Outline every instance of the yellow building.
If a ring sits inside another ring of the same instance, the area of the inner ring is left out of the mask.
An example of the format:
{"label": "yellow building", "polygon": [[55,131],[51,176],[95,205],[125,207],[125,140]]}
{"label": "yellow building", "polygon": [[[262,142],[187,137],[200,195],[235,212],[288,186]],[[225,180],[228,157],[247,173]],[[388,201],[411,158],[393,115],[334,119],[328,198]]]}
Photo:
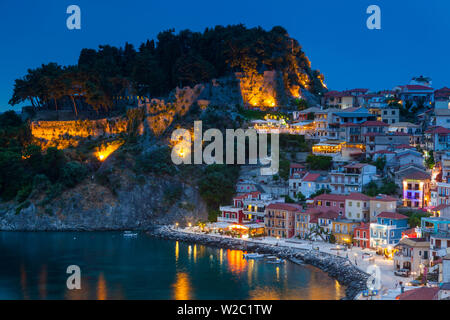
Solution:
{"label": "yellow building", "polygon": [[336,241],[336,243],[341,244],[351,244],[354,232],[354,230],[358,225],[359,227],[359,222],[353,221],[355,220],[342,219],[338,219],[332,222],[332,233],[335,237]]}

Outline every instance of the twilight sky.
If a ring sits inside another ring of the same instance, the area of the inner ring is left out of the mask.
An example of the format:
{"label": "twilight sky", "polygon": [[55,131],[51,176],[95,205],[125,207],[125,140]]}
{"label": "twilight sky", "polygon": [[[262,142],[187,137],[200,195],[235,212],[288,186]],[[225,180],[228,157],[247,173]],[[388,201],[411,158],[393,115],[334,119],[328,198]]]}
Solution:
{"label": "twilight sky", "polygon": [[[312,62],[312,67],[323,72],[328,89],[339,90],[362,87],[374,90],[389,89],[396,85],[406,83],[414,76],[423,75],[433,78],[433,88],[450,87],[450,1],[446,0],[321,0],[271,0],[230,0],[224,1],[202,0],[147,0],[143,1],[133,0],[39,0],[0,0],[0,38],[3,43],[0,52],[0,112],[12,108],[8,104],[15,79],[23,76],[28,68],[35,68],[43,63],[76,64],[80,50],[84,48],[97,48],[99,44],[123,45],[127,41],[137,46],[147,39],[155,38],[159,31],[175,27],[176,32],[185,29],[202,32],[206,27],[242,23],[248,27],[261,26],[269,31],[276,24],[285,27],[291,36],[297,39]],[[71,3],[81,7],[81,30],[67,30],[66,25],[66,9]],[[381,7],[381,30],[369,30],[366,26],[366,8],[373,3]]]}

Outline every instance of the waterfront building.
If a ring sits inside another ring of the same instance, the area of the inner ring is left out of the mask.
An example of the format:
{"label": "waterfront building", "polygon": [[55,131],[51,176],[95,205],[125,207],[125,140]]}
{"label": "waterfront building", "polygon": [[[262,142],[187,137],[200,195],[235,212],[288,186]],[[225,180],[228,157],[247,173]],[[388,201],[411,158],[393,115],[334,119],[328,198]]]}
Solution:
{"label": "waterfront building", "polygon": [[355,228],[353,237],[353,241],[356,246],[364,249],[365,248],[370,248],[370,224],[368,223],[364,223],[364,222]]}
{"label": "waterfront building", "polygon": [[396,245],[400,240],[402,236],[402,232],[408,228],[408,217],[404,215],[398,213],[392,212],[381,212],[377,217],[377,221],[370,224],[370,246],[373,248],[386,248],[390,246]]}
{"label": "waterfront building", "polygon": [[336,243],[341,244],[349,245],[352,244],[353,240],[354,230],[361,224],[358,222],[353,220],[347,219],[338,218],[332,222],[332,233],[336,239]]}
{"label": "waterfront building", "polygon": [[404,269],[409,270],[412,275],[416,277],[424,273],[424,269],[429,263],[430,255],[429,253],[430,245],[427,239],[421,238],[402,238],[399,242],[395,247],[396,250],[394,254],[394,270]]}
{"label": "waterfront building", "polygon": [[295,232],[295,214],[303,209],[301,206],[296,204],[280,203],[272,203],[267,206],[265,212],[265,223],[266,235],[273,237],[287,238],[291,238]]}

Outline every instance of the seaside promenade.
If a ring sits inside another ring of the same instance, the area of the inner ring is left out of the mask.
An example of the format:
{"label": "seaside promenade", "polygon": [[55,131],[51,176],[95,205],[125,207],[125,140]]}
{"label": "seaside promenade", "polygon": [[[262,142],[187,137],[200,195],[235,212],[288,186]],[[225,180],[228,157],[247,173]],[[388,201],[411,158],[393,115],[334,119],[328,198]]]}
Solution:
{"label": "seaside promenade", "polygon": [[[254,238],[240,239],[244,241],[256,243],[303,250],[317,250],[329,254],[347,258],[349,262],[362,271],[367,272],[369,265],[376,265],[380,270],[381,280],[381,288],[378,296],[366,298],[362,296],[362,293],[355,298],[359,300],[371,299],[376,300],[394,300],[401,293],[401,289],[399,283],[403,283],[405,292],[416,287],[406,285],[414,278],[399,277],[394,274],[393,261],[388,259],[383,256],[376,254],[375,250],[369,249],[363,249],[358,247],[354,247],[347,249],[343,246],[318,241],[314,241],[295,239],[279,239],[271,237],[262,237],[258,238]],[[184,228],[172,226],[172,229],[182,232],[193,234],[204,234],[197,226]],[[232,238],[229,236],[212,233],[207,236],[221,238]]]}

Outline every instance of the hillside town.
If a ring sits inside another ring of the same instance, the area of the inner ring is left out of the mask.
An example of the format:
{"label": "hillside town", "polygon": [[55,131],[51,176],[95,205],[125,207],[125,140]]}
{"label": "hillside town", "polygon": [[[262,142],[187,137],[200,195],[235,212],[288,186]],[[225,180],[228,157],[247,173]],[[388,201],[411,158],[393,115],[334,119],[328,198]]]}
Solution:
{"label": "hillside town", "polygon": [[[307,243],[322,249],[345,248],[355,251],[354,263],[365,258],[382,265],[382,280],[387,297],[389,290],[397,290],[391,299],[445,299],[449,294],[450,279],[450,88],[433,89],[429,78],[421,76],[412,79],[409,84],[397,86],[391,90],[374,93],[366,89],[354,89],[341,92],[331,91],[324,94],[319,105],[290,113],[289,119],[270,115],[253,121],[251,126],[260,132],[277,132],[293,135],[303,135],[312,147],[307,159],[290,161],[288,179],[284,181],[278,177],[266,178],[250,167],[236,184],[236,194],[231,203],[220,206],[217,221],[202,227],[203,231],[246,239],[259,239],[293,246]],[[311,158],[327,161],[327,168],[313,168]],[[365,296],[378,295],[368,291]]]}

